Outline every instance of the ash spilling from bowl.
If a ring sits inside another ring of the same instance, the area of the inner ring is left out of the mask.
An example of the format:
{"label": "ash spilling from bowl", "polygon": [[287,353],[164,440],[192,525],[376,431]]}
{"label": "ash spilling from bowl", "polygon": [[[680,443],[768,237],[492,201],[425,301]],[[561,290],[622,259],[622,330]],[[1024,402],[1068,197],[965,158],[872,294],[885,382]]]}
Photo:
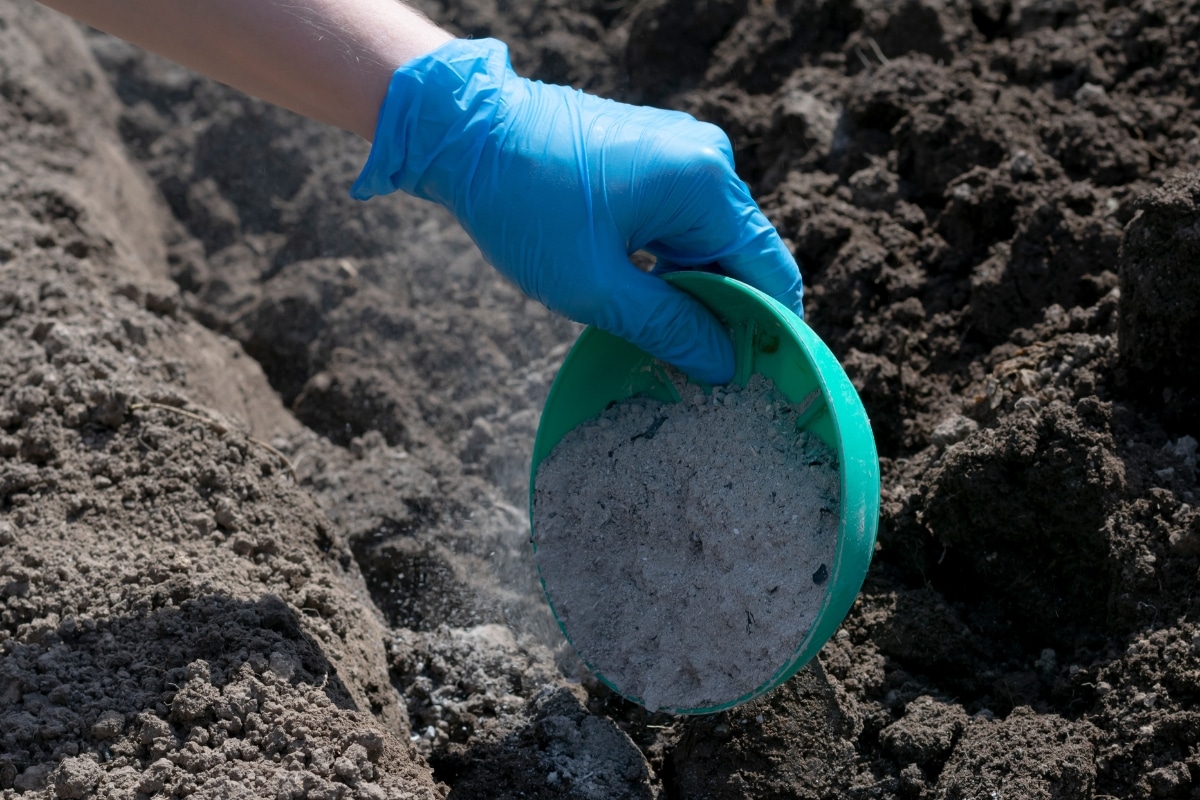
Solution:
{"label": "ash spilling from bowl", "polygon": [[624,695],[638,697],[648,709],[696,709],[733,702],[763,685],[788,665],[817,618],[834,568],[839,518],[839,480],[835,452],[816,436],[795,429],[796,410],[766,377],[755,375],[745,388],[716,388],[708,395],[699,387],[675,380],[683,401],[671,405],[640,397],[617,404],[570,432],[538,467],[534,505],[536,560],[549,597],[579,655]]}

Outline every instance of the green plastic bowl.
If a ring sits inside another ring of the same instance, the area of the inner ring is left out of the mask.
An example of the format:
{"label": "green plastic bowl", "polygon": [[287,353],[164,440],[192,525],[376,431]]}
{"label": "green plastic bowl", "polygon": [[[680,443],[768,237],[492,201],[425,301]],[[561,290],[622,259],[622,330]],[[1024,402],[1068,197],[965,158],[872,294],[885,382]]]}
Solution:
{"label": "green plastic bowl", "polygon": [[[880,486],[877,453],[867,414],[850,380],[827,346],[798,316],[770,297],[733,279],[700,272],[678,272],[665,278],[699,300],[727,326],[733,337],[737,362],[733,383],[744,386],[753,373],[763,373],[799,410],[796,428],[814,434],[837,452],[840,477],[840,522],[834,561],[822,605],[811,628],[792,656],[766,682],[740,698],[716,706],[672,709],[677,714],[708,714],[734,707],[778,687],[814,657],[841,624],[862,586],[875,545],[879,512]],[[667,403],[680,400],[661,363],[629,342],[591,326],[584,330],[566,357],[552,385],[541,416],[533,450],[531,470],[530,514],[533,525],[533,499],[538,466],[569,431],[602,413],[610,404],[643,394]],[[641,699],[616,685],[588,664],[595,677],[621,696],[642,705]],[[565,636],[571,637],[555,610],[554,598],[546,591],[546,599]],[[532,544],[537,548],[535,523]]]}

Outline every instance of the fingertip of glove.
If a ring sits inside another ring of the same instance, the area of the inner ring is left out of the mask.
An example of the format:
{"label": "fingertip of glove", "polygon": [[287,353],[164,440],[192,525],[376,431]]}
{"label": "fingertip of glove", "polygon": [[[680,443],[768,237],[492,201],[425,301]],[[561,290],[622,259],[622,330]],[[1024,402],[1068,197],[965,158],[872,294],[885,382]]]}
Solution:
{"label": "fingertip of glove", "polygon": [[803,297],[804,293],[802,280],[797,279],[793,287],[782,293],[774,296],[774,299],[786,307],[802,319],[804,318]]}
{"label": "fingertip of glove", "polygon": [[729,334],[717,319],[700,302],[655,276],[638,273],[619,301],[610,296],[603,309],[585,316],[582,321],[590,321],[607,330],[632,342],[654,357],[680,369],[693,379],[711,385],[721,385],[732,379],[735,369],[734,346]]}
{"label": "fingertip of glove", "polygon": [[680,370],[693,380],[712,386],[727,384],[734,377],[736,365],[732,343],[726,335],[722,334],[721,339],[706,345],[697,346],[684,357],[663,359]]}
{"label": "fingertip of glove", "polygon": [[734,376],[736,365],[733,343],[727,331],[705,310],[700,310],[696,319],[688,327],[693,335],[679,342],[681,352],[671,352],[661,356],[664,360],[683,371],[692,379],[711,385],[721,385],[729,382]]}
{"label": "fingertip of glove", "polygon": [[702,383],[714,386],[728,384],[733,378],[736,371],[731,352],[728,364],[716,366],[708,362],[691,365],[675,365],[693,379]]}

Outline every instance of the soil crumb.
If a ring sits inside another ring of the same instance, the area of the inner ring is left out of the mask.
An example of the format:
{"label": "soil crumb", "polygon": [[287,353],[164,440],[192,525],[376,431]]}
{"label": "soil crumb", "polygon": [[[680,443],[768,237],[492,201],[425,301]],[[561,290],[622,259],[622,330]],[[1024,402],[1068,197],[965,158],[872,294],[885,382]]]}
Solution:
{"label": "soil crumb", "polygon": [[671,405],[641,397],[617,404],[569,433],[538,469],[534,511],[537,566],[560,619],[581,657],[625,694],[637,696],[648,709],[709,707],[732,702],[761,686],[786,665],[811,627],[824,600],[836,547],[839,487],[835,452],[817,437],[795,429],[795,410],[769,380],[756,374],[745,388],[714,389],[710,396],[699,387],[675,380],[683,401]]}

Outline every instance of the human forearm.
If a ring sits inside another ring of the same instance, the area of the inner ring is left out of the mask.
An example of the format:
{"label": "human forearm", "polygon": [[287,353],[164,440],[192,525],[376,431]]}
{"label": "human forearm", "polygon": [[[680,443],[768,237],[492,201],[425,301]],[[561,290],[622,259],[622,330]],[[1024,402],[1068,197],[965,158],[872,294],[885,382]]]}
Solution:
{"label": "human forearm", "polygon": [[127,40],[241,90],[314,119],[348,129],[370,140],[373,136],[378,110],[396,66],[430,51],[452,38],[417,12],[396,0],[141,0],[42,0],[45,4],[98,29]]}

